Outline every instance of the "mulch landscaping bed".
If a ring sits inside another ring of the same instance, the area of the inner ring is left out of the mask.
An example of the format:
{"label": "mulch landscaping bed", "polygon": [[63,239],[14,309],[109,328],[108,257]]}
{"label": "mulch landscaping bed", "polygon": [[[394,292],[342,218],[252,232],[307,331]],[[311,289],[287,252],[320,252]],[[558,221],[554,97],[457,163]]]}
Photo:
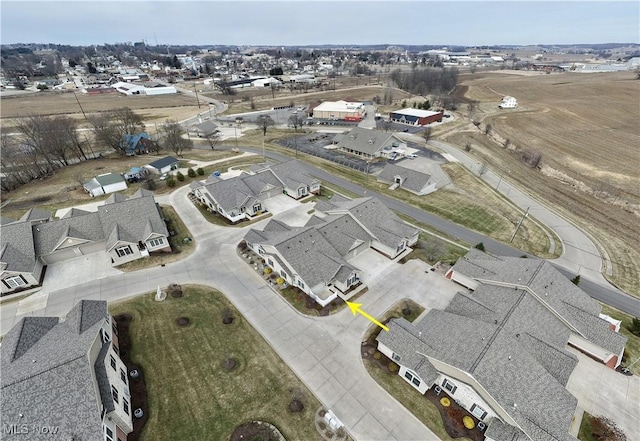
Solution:
{"label": "mulch landscaping bed", "polygon": [[[479,420],[459,405],[448,395],[442,390],[438,396],[435,392],[433,387],[425,392],[425,397],[435,404],[439,411],[446,431],[450,437],[455,438],[465,437],[475,441],[483,441],[485,438],[483,432],[477,428]],[[468,429],[463,425],[463,416],[468,416],[473,419],[475,427],[472,429]],[[447,407],[443,406],[440,401],[444,397],[448,398],[451,404]]]}
{"label": "mulch landscaping bed", "polygon": [[135,380],[129,376],[129,385],[131,397],[131,412],[140,407],[144,413],[142,417],[137,419],[133,416],[133,430],[127,437],[127,441],[138,441],[148,417],[148,409],[145,378],[143,369],[140,366],[133,364],[130,358],[130,350],[131,346],[129,330],[132,317],[130,314],[123,314],[113,317],[117,324],[119,351],[120,357],[126,366],[128,375],[134,369],[138,371],[139,375]]}
{"label": "mulch landscaping bed", "polygon": [[275,431],[271,426],[257,422],[250,422],[237,427],[231,435],[230,441],[280,441],[281,439],[280,434]]}

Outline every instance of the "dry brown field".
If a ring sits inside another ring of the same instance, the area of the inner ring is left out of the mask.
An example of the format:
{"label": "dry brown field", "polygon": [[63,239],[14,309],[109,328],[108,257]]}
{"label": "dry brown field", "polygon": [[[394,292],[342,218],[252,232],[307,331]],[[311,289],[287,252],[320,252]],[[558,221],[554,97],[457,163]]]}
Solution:
{"label": "dry brown field", "polygon": [[78,101],[86,114],[124,107],[128,107],[140,114],[146,122],[168,119],[182,119],[194,115],[198,110],[196,98],[181,94],[150,96],[125,96],[119,93],[92,95],[76,92],[77,100],[72,92],[40,92],[38,93],[1,97],[0,102],[0,115],[3,127],[10,125],[10,119],[22,116],[33,115],[69,115],[78,118],[83,118]]}
{"label": "dry brown field", "polygon": [[[471,142],[473,154],[507,175],[564,214],[593,236],[608,255],[613,272],[612,281],[631,294],[640,295],[640,165],[640,83],[632,72],[585,74],[568,73],[528,75],[508,75],[497,73],[462,76],[459,92],[466,98],[479,101],[478,109],[471,116],[464,105],[460,110],[462,118],[456,130],[442,130],[440,137],[461,146]],[[520,159],[515,149],[538,151],[543,155],[540,170],[528,168]],[[519,109],[499,110],[496,106],[505,94],[518,98]],[[478,128],[466,123],[466,116],[482,122]],[[487,123],[493,126],[489,136],[483,133]],[[510,148],[504,148],[506,138],[510,141]]]}

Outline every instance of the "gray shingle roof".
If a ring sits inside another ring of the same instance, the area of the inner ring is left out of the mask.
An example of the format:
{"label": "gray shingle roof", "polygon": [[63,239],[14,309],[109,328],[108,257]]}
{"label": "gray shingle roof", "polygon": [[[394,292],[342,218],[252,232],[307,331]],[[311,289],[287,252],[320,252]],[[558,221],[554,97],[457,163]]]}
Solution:
{"label": "gray shingle roof", "polygon": [[340,148],[345,148],[370,155],[374,155],[386,146],[390,146],[394,142],[402,143],[404,142],[392,134],[372,129],[366,129],[358,127],[355,127],[337,141],[337,146]]}
{"label": "gray shingle roof", "polygon": [[[477,289],[473,296],[485,299],[489,297],[499,298],[501,290],[508,289],[495,286],[492,282],[505,283],[528,287],[537,302],[561,316],[579,333],[592,342],[615,354],[619,354],[626,343],[626,337],[609,330],[607,322],[598,318],[601,306],[546,261],[534,258],[496,257],[472,249],[468,254],[458,260],[452,270],[482,282],[487,287]],[[546,341],[553,341],[548,339],[542,339]],[[483,294],[486,288],[487,294]]]}
{"label": "gray shingle roof", "polygon": [[264,192],[274,188],[282,188],[282,185],[271,171],[267,169],[265,171],[252,175],[245,173],[230,179],[207,182],[204,186],[204,190],[210,194],[214,201],[227,211],[250,205]]}
{"label": "gray shingle roof", "polygon": [[345,210],[366,228],[371,235],[380,242],[389,247],[395,248],[403,239],[413,237],[418,233],[417,229],[408,225],[400,219],[379,200],[372,197],[337,202],[331,201],[338,208],[325,210],[327,214],[341,213]]}
{"label": "gray shingle roof", "polygon": [[[139,197],[117,203],[100,206],[98,208],[98,213],[101,225],[105,234],[109,234],[110,239],[115,227],[118,226],[115,240],[122,240],[135,243],[139,241],[144,241],[148,239],[150,232],[169,237],[168,231],[153,197]],[[109,248],[116,243],[108,240],[107,247]],[[149,224],[152,226],[149,231]]]}
{"label": "gray shingle roof", "polygon": [[292,160],[269,166],[269,168],[274,174],[286,187],[296,189],[305,186],[311,186],[312,184],[319,183],[318,179],[311,176],[300,162],[296,160]]}
{"label": "gray shingle roof", "polygon": [[431,177],[430,175],[421,172],[396,165],[388,162],[378,176],[376,180],[387,183],[394,183],[396,176],[401,176],[402,182],[399,188],[404,188],[415,193],[420,193],[427,185]]}
{"label": "gray shingle roof", "polygon": [[50,434],[41,434],[31,429],[35,426],[59,427],[57,439],[65,439],[102,440],[102,428],[99,401],[93,381],[93,368],[87,355],[98,334],[107,313],[107,306],[105,301],[82,301],[73,308],[66,321],[48,317],[34,317],[24,318],[7,333],[0,348],[2,375],[1,380],[2,392],[1,409],[3,424],[25,424],[30,428],[28,436],[3,434],[3,439],[14,440],[28,439],[36,441],[53,439]]}
{"label": "gray shingle roof", "polygon": [[33,272],[36,265],[36,255],[34,249],[34,241],[31,223],[27,222],[19,222],[2,225],[0,233],[0,261],[7,264],[6,270],[20,272]]}
{"label": "gray shingle roof", "polygon": [[245,235],[245,240],[250,243],[274,246],[285,261],[309,286],[313,287],[321,283],[328,283],[338,274],[343,275],[342,268],[346,268],[350,271],[356,271],[357,269],[344,260],[340,254],[322,234],[312,227],[289,227],[280,222],[270,221],[263,231],[251,230]]}
{"label": "gray shingle roof", "polygon": [[104,235],[98,214],[94,212],[83,216],[78,216],[61,219],[37,225],[33,227],[33,235],[35,246],[35,253],[40,256],[49,254],[55,250],[65,238],[77,239],[94,242],[104,240]]}
{"label": "gray shingle roof", "polygon": [[61,218],[69,218],[88,214],[92,213],[89,211],[83,210],[76,208],[72,208]]}
{"label": "gray shingle roof", "polygon": [[[389,332],[378,335],[378,340],[399,355],[401,364],[413,368],[421,354],[449,364],[471,374],[533,440],[547,441],[575,439],[569,435],[568,430],[578,402],[538,361],[523,344],[523,339],[513,335],[512,331],[500,325],[487,323],[444,311],[432,310],[415,326],[403,319],[394,319],[389,324]],[[427,381],[432,381],[433,376],[431,372]]]}
{"label": "gray shingle roof", "polygon": [[307,226],[315,225],[317,229],[325,238],[338,252],[342,256],[346,256],[349,251],[354,247],[364,242],[371,242],[371,237],[364,228],[349,215],[341,215],[337,216],[329,216],[323,219],[316,216],[312,216],[307,223]]}
{"label": "gray shingle roof", "polygon": [[36,208],[30,208],[19,220],[19,222],[30,221],[47,221],[51,219],[51,212],[44,210]]}

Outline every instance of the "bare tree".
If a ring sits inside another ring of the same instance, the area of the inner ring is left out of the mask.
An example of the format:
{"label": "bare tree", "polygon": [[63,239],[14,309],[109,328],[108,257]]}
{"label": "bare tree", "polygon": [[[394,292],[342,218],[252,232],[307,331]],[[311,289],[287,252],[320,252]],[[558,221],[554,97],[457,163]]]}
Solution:
{"label": "bare tree", "polygon": [[86,177],[83,172],[79,170],[75,170],[72,174],[71,176],[75,183],[76,182],[82,188],[86,180]]}
{"label": "bare tree", "polygon": [[187,133],[177,121],[167,121],[161,128],[162,135],[161,139],[164,146],[172,151],[178,156],[182,156],[183,152],[193,147],[193,141],[190,139],[182,137]]}
{"label": "bare tree", "polygon": [[215,147],[219,142],[221,138],[219,130],[215,130],[215,131],[204,136],[212,150],[215,150]]}
{"label": "bare tree", "polygon": [[431,139],[432,133],[432,127],[428,126],[427,126],[425,130],[423,131],[422,135],[425,141],[426,142],[427,142]]}
{"label": "bare tree", "polygon": [[133,135],[145,130],[145,125],[141,116],[136,114],[129,107],[126,107],[110,111],[104,112],[89,119],[94,131],[96,138],[107,146],[114,149],[121,154],[125,154],[125,147],[122,142],[123,135]]}
{"label": "bare tree", "polygon": [[522,152],[522,160],[532,168],[537,168],[541,162],[542,156],[540,152],[533,150],[526,150]]}
{"label": "bare tree", "polygon": [[258,118],[257,122],[258,126],[262,131],[264,136],[266,135],[268,128],[274,126],[275,122],[270,116],[266,115],[260,115]]}
{"label": "bare tree", "polygon": [[289,117],[288,121],[288,125],[292,127],[297,131],[297,129],[301,127],[304,123],[304,118],[302,115],[298,114],[293,114]]}
{"label": "bare tree", "polygon": [[467,142],[465,145],[464,149],[466,152],[470,152],[472,150],[472,146],[470,142]]}
{"label": "bare tree", "polygon": [[390,119],[384,119],[382,123],[382,127],[385,132],[388,132],[391,128],[393,123],[392,122]]}

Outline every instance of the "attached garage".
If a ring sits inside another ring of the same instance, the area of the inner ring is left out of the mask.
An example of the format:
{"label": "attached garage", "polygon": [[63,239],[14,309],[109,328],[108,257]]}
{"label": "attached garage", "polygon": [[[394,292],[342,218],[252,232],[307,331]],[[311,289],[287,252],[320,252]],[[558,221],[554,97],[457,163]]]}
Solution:
{"label": "attached garage", "polygon": [[362,242],[362,243],[351,249],[346,256],[345,255],[347,261],[348,260],[355,257],[365,251],[369,249],[369,243],[367,242]]}
{"label": "attached garage", "polygon": [[80,250],[75,247],[71,248],[67,248],[57,251],[45,256],[42,256],[41,258],[45,264],[51,264],[59,262],[70,259],[76,257],[80,255]]}
{"label": "attached garage", "polygon": [[105,242],[93,242],[95,243],[90,243],[84,244],[79,247],[82,255],[91,254],[93,253],[105,251],[106,246]]}

